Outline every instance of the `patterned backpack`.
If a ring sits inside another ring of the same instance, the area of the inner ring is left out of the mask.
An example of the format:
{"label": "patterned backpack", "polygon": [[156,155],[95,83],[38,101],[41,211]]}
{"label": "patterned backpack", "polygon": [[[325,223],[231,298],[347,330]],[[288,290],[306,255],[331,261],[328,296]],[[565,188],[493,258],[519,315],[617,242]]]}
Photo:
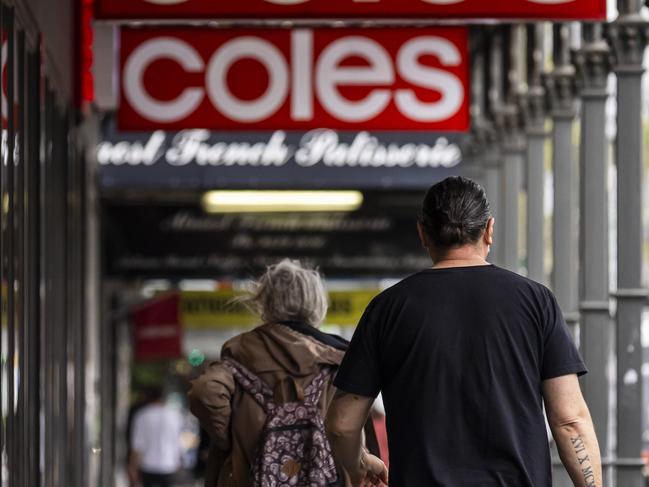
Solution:
{"label": "patterned backpack", "polygon": [[253,397],[265,411],[267,416],[252,471],[252,476],[255,487],[325,487],[337,482],[337,474],[330,446],[326,437],[324,425],[318,409],[318,402],[326,384],[326,380],[332,372],[332,368],[324,367],[304,390],[304,400],[279,404],[274,401],[274,395],[269,386],[239,363],[226,357],[223,362],[231,371],[235,379],[245,391]]}

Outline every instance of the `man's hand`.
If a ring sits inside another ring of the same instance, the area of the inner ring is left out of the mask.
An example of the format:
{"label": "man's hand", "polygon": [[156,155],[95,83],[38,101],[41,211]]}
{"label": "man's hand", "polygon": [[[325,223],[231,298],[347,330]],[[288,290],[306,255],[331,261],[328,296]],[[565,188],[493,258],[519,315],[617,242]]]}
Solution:
{"label": "man's hand", "polygon": [[385,486],[388,480],[388,473],[386,467],[380,459],[368,453],[362,445],[362,429],[367,419],[374,399],[338,391],[335,396],[330,406],[326,420],[327,432],[337,464],[343,467],[354,487]]}
{"label": "man's hand", "polygon": [[130,487],[136,487],[140,485],[140,478],[138,466],[136,462],[130,461],[127,467],[127,473]]}
{"label": "man's hand", "polygon": [[353,485],[362,487],[381,486],[388,486],[388,471],[383,461],[379,458],[370,454],[364,450],[362,454],[359,470],[352,475],[352,479]]}
{"label": "man's hand", "polygon": [[129,457],[127,463],[127,474],[130,487],[136,487],[140,484],[139,465],[140,462],[138,453],[134,450],[130,450]]}

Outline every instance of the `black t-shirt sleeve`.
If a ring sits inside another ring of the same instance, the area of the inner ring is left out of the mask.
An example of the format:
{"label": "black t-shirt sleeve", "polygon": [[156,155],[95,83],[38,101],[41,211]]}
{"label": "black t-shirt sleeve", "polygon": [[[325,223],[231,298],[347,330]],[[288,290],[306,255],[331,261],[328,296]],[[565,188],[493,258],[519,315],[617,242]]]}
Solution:
{"label": "black t-shirt sleeve", "polygon": [[580,375],[587,373],[587,369],[579,353],[563,317],[562,313],[554,296],[548,290],[548,297],[544,317],[544,345],[541,372],[541,379],[545,380],[565,375],[575,374]]}
{"label": "black t-shirt sleeve", "polygon": [[355,331],[348,349],[345,355],[333,384],[339,389],[349,393],[356,394],[367,397],[376,397],[381,390],[379,346],[378,337],[378,327],[380,326],[377,308],[374,301],[366,309]]}

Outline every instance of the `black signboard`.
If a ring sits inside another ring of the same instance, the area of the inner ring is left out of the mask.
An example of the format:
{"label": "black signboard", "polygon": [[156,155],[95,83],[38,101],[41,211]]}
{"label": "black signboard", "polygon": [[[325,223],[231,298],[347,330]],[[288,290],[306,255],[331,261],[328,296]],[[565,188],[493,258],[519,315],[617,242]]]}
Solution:
{"label": "black signboard", "polygon": [[116,132],[114,123],[110,117],[103,127],[103,141],[98,144],[95,155],[100,168],[100,184],[107,189],[150,188],[204,189],[227,188],[357,188],[361,189],[392,188],[425,188],[434,182],[458,173],[462,160],[461,145],[464,135],[457,133],[399,132],[342,132],[326,129],[320,129],[304,132],[278,130],[271,132],[211,132],[207,130],[186,130],[178,132]]}
{"label": "black signboard", "polygon": [[317,265],[328,277],[389,276],[403,276],[430,265],[430,261],[419,242],[415,225],[416,206],[422,195],[418,192],[405,195],[385,192],[378,194],[366,194],[366,203],[360,211],[348,213],[225,214],[213,215],[204,213],[198,206],[143,205],[111,202],[103,205],[105,268],[109,275],[128,277],[202,277],[206,278],[249,277],[282,257],[294,258]]}

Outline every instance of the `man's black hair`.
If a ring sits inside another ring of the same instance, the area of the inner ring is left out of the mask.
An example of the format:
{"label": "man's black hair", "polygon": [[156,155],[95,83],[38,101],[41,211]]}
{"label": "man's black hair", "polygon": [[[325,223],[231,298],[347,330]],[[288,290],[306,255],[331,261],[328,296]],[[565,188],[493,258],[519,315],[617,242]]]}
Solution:
{"label": "man's black hair", "polygon": [[430,242],[438,249],[444,249],[477,243],[485,229],[491,216],[489,203],[484,190],[480,185],[470,179],[459,177],[450,177],[434,185],[428,190],[424,199],[419,217],[421,223]]}
{"label": "man's black hair", "polygon": [[164,389],[163,385],[159,384],[151,384],[143,387],[143,393],[145,401],[148,403],[161,401],[164,397]]}

